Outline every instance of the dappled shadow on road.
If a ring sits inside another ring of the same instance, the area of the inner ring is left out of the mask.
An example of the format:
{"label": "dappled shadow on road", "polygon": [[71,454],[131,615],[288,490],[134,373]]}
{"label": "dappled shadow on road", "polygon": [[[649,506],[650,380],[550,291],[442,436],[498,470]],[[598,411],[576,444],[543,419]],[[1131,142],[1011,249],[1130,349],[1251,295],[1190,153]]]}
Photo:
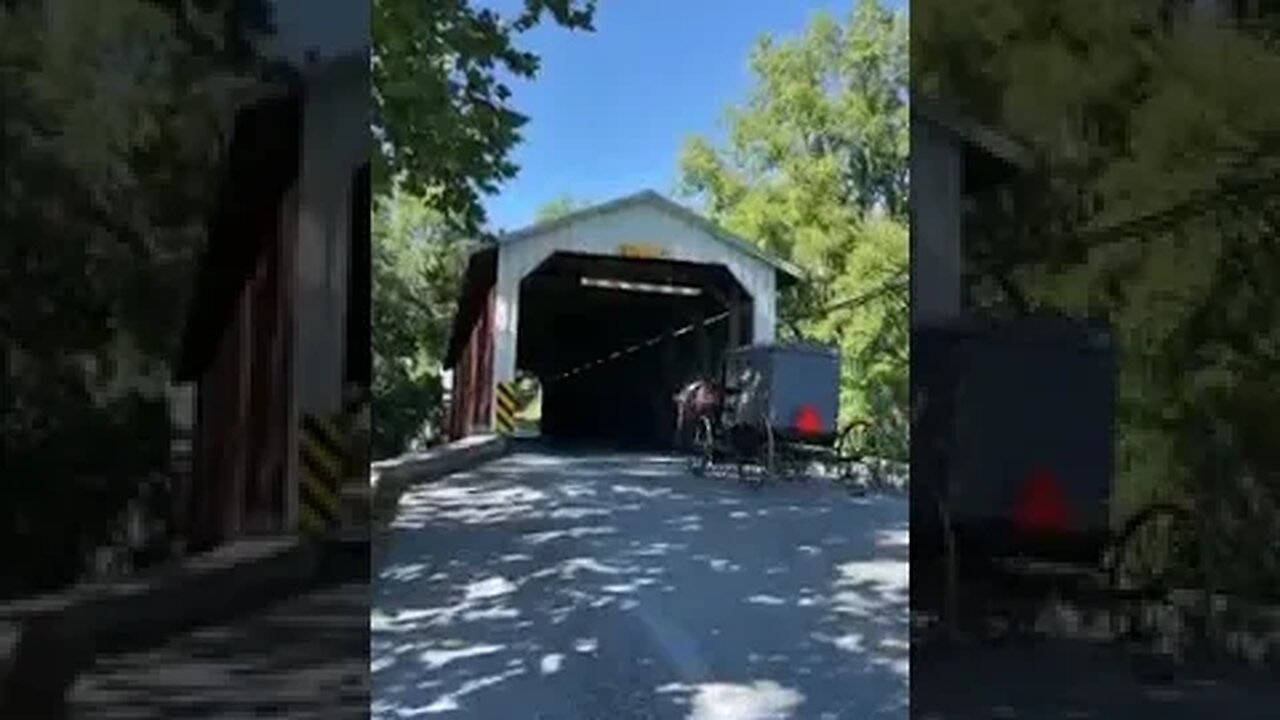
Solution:
{"label": "dappled shadow on road", "polygon": [[369,690],[365,660],[367,585],[360,582],[322,587],[232,622],[206,627],[181,635],[154,649],[101,658],[92,669],[81,676],[69,695],[75,719],[100,719],[297,717],[352,718],[368,716]]}
{"label": "dappled shadow on road", "polygon": [[386,564],[376,575],[371,622],[374,718],[394,718],[441,714],[471,717],[618,718],[639,717],[725,719],[905,717],[907,696],[907,540],[905,504],[896,497],[855,497],[815,484],[778,485],[752,491],[730,481],[689,477],[682,461],[659,455],[572,456],[524,453],[436,484],[412,488],[403,498]]}

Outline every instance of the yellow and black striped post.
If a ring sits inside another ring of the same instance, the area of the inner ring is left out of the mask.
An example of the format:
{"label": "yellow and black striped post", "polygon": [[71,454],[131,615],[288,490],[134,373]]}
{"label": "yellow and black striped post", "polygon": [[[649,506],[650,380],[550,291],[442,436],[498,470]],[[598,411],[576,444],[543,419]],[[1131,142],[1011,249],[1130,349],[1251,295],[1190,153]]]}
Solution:
{"label": "yellow and black striped post", "polygon": [[516,414],[518,410],[518,405],[515,382],[498,382],[494,402],[494,416],[495,428],[499,434],[508,435],[513,434],[516,426]]}
{"label": "yellow and black striped post", "polygon": [[341,510],[340,491],[346,468],[346,448],[341,425],[332,418],[314,414],[305,414],[302,419],[300,443],[299,527],[306,534],[318,535],[334,531],[339,525]]}

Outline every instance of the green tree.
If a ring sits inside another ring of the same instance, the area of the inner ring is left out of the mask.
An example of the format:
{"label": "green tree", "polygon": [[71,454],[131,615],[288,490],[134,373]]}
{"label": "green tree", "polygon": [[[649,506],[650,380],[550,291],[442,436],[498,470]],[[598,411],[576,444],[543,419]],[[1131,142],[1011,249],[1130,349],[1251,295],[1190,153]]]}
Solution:
{"label": "green tree", "polygon": [[518,172],[509,152],[520,140],[520,129],[528,119],[510,105],[511,90],[499,75],[500,71],[516,78],[535,78],[540,58],[516,45],[519,36],[538,25],[546,15],[564,28],[591,30],[595,0],[524,0],[520,14],[507,19],[492,9],[478,9],[468,0],[425,2],[418,0],[374,0],[372,8],[374,131],[377,142],[374,177],[376,191],[381,195],[397,178],[416,193],[432,192],[431,202],[468,235],[478,234],[486,221],[480,200]]}
{"label": "green tree", "polygon": [[424,432],[439,433],[443,419],[442,363],[447,348],[468,246],[441,214],[419,196],[402,187],[394,187],[391,193],[377,197],[372,220],[373,242],[373,412],[376,419],[372,443],[375,459],[404,453],[410,443]]}
{"label": "green tree", "polygon": [[163,394],[167,362],[174,354],[193,261],[202,244],[224,131],[225,93],[260,69],[251,49],[253,40],[268,29],[262,4],[124,0],[112,3],[64,3],[57,13],[31,2],[0,3],[0,106],[4,107],[0,149],[6,167],[0,193],[0,282],[5,298],[0,305],[0,432],[5,469],[0,482],[0,561],[19,584],[0,592],[48,589],[76,579],[86,551],[105,540],[122,505],[148,473],[165,470],[169,433]]}
{"label": "green tree", "polygon": [[[917,27],[912,55],[920,90],[949,100],[1025,139],[1040,155],[1039,166],[1007,191],[983,199],[968,234],[979,303],[994,302],[983,278],[998,266],[1009,268],[1032,301],[1072,313],[1102,315],[1112,320],[1120,345],[1119,469],[1114,507],[1123,514],[1154,498],[1189,499],[1225,543],[1242,549],[1274,547],[1280,512],[1280,456],[1256,438],[1279,419],[1280,389],[1262,379],[1277,365],[1280,305],[1268,289],[1280,278],[1280,256],[1271,241],[1277,222],[1276,179],[1280,174],[1280,110],[1256,100],[1280,82],[1275,20],[1245,28],[1156,13],[1153,4],[1135,0],[1041,3],[984,0],[959,6],[939,1],[913,6]],[[1280,567],[1271,551],[1241,552],[1214,567],[1219,581],[1240,589],[1280,594]]]}
{"label": "green tree", "polygon": [[544,222],[556,219],[577,211],[585,207],[589,204],[577,199],[568,194],[562,194],[543,205],[536,213],[536,222]]}
{"label": "green tree", "polygon": [[[905,458],[907,435],[907,300],[905,278],[907,258],[907,41],[905,17],[872,0],[863,0],[843,23],[827,13],[817,14],[802,35],[788,39],[762,38],[750,58],[757,84],[745,103],[730,110],[727,146],[717,147],[703,137],[690,140],[681,157],[682,191],[701,200],[712,218],[802,268],[808,277],[797,291],[781,299],[782,322],[798,326],[806,335],[840,344],[843,356],[841,399],[845,418],[873,416],[884,432],[885,452]],[[838,302],[852,298],[867,298],[862,302]]]}

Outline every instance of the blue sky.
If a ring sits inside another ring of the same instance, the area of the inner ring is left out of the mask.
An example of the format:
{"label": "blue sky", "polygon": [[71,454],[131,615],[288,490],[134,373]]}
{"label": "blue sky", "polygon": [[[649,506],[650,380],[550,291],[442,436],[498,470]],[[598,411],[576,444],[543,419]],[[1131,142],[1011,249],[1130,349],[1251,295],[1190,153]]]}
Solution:
{"label": "blue sky", "polygon": [[[539,207],[563,194],[594,203],[648,188],[670,193],[677,182],[678,155],[686,137],[697,133],[718,136],[725,108],[746,98],[753,83],[748,62],[753,43],[764,33],[786,36],[800,32],[814,13],[825,8],[843,18],[854,7],[854,0],[600,0],[593,33],[571,33],[553,25],[535,29],[520,40],[521,46],[542,56],[542,68],[536,81],[512,83],[514,106],[531,119],[524,129],[524,141],[513,154],[522,172],[485,203],[493,229],[510,230],[531,223]],[[506,11],[517,0],[491,0],[483,4]]]}

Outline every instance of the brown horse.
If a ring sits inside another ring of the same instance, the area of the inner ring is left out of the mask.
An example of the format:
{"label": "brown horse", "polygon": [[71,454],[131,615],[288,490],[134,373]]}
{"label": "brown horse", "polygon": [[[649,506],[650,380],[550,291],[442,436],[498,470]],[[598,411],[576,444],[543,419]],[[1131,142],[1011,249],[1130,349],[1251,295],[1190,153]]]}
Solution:
{"label": "brown horse", "polygon": [[721,407],[723,396],[721,388],[713,381],[703,378],[699,378],[684,386],[674,397],[677,412],[676,429],[677,446],[688,448],[692,441],[693,430],[704,417],[714,420]]}

